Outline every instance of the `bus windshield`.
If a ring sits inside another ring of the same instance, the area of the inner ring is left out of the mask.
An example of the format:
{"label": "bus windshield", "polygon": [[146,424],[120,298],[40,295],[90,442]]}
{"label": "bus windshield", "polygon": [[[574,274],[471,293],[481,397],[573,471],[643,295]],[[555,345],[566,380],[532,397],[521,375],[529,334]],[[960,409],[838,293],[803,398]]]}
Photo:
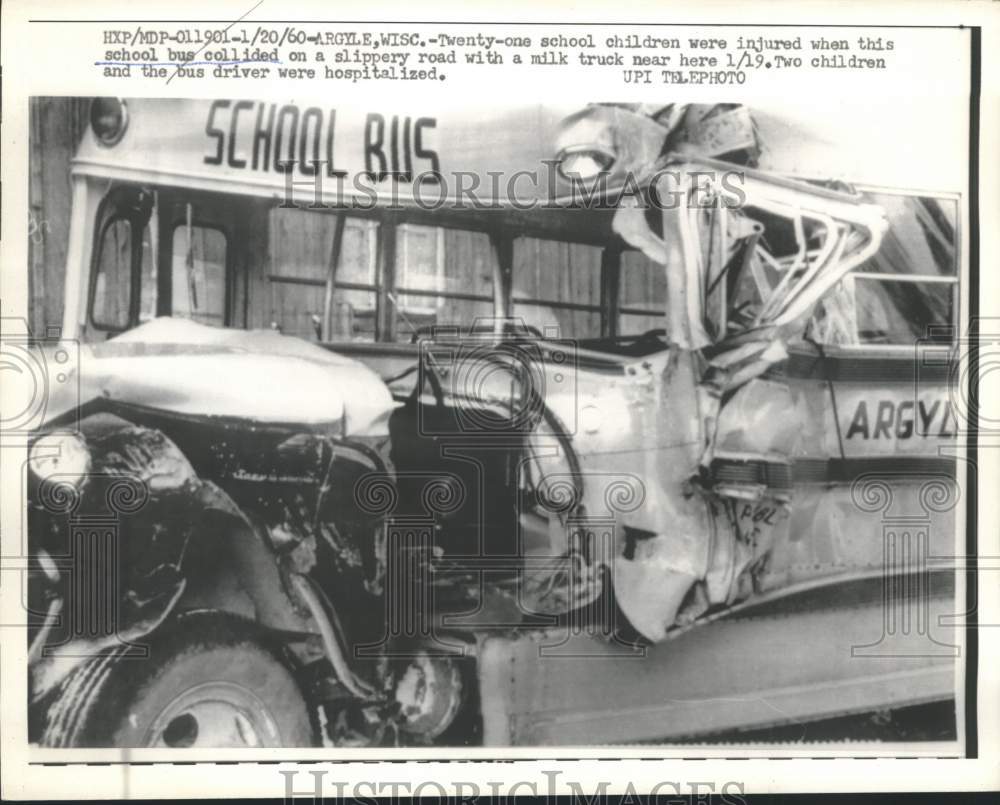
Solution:
{"label": "bus windshield", "polygon": [[[476,229],[408,222],[389,224],[383,219],[333,215],[326,212],[274,207],[270,212],[270,280],[276,292],[272,315],[276,326],[286,333],[315,338],[316,317],[328,319],[326,341],[411,341],[435,328],[469,329],[477,320],[488,320],[496,315],[503,252],[509,262],[510,318],[520,326],[546,338],[592,339],[615,334],[641,333],[662,326],[663,269],[639,252],[615,244],[604,246],[513,232],[498,234]],[[388,227],[392,226],[392,266],[382,257]],[[390,309],[387,326],[380,330],[378,308],[383,298]]]}

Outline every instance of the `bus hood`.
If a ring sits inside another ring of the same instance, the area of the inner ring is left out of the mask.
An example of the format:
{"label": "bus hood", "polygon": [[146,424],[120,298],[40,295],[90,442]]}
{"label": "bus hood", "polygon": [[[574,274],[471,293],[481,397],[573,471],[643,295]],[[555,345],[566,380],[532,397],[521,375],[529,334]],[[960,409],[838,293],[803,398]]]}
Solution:
{"label": "bus hood", "polygon": [[376,374],[362,364],[311,343],[270,330],[241,331],[208,326],[164,316],[80,352],[79,397],[81,404],[98,397],[188,415],[234,417],[263,423],[317,426],[342,424],[344,436],[386,436],[388,416],[397,405],[386,386]]}

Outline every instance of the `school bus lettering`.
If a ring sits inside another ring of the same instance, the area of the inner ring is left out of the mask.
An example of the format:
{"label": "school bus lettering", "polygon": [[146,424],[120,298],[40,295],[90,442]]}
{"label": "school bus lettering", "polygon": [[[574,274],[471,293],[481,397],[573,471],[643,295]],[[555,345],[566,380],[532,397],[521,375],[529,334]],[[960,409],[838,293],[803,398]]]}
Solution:
{"label": "school bus lettering", "polygon": [[[410,117],[391,116],[389,123],[389,154],[386,158],[386,120],[382,114],[372,113],[367,116],[365,127],[365,163],[366,175],[378,182],[392,175],[407,182],[413,180],[413,158],[428,161],[428,173],[435,177],[441,172],[437,154],[423,145],[423,130],[436,127],[436,119],[423,117],[412,122]],[[375,170],[375,161],[379,166]]]}
{"label": "school bus lettering", "polygon": [[[346,177],[348,172],[337,165],[335,157],[337,126],[336,110],[240,100],[219,99],[210,104],[204,131],[211,145],[203,158],[204,164],[238,169],[285,174],[294,172],[314,178],[321,169],[327,177]],[[435,118],[370,113],[365,120],[361,143],[348,143],[356,157],[354,170],[375,181],[392,178],[412,182],[417,175],[434,178],[440,174],[440,155],[427,143],[428,133],[438,125]]]}
{"label": "school bus lettering", "polygon": [[929,400],[906,400],[898,402],[891,400],[881,400],[873,404],[873,410],[870,414],[868,403],[863,400],[858,403],[846,433],[846,439],[858,438],[863,440],[888,439],[909,439],[915,436],[925,438],[929,437],[940,438],[956,436],[957,421],[953,410],[948,400]]}

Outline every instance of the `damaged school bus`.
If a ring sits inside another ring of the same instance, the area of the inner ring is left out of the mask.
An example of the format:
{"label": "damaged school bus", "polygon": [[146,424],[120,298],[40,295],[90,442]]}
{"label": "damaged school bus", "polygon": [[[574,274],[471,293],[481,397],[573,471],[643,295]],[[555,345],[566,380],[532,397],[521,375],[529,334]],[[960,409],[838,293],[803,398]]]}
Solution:
{"label": "damaged school bus", "polygon": [[31,448],[26,475],[33,570],[29,584],[31,738],[44,746],[534,745],[664,741],[954,699],[958,651],[938,615],[956,611],[957,422],[947,371],[959,301],[959,197],[857,185],[815,156],[807,176],[782,169],[782,157],[802,142],[768,114],[736,105],[593,105],[581,110],[521,109],[462,116],[395,115],[255,101],[98,100],[75,163],[63,339],[81,342],[72,400],[53,398]]}

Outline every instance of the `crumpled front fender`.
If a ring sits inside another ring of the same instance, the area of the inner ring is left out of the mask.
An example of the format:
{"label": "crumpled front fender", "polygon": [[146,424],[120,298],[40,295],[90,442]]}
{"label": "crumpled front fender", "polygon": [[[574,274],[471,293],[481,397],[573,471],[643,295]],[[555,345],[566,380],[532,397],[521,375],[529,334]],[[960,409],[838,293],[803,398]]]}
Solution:
{"label": "crumpled front fender", "polygon": [[85,477],[32,478],[29,483],[29,539],[34,555],[46,554],[56,572],[47,584],[37,577],[30,584],[47,586],[45,591],[29,590],[31,596],[59,602],[34,636],[32,648],[32,694],[35,699],[51,689],[79,663],[111,646],[124,645],[138,656],[145,656],[144,639],[177,609],[200,605],[237,612],[272,628],[309,631],[309,617],[287,597],[277,559],[253,522],[220,486],[199,477],[177,445],[157,429],[136,425],[116,416],[101,413],[82,420],[79,430],[91,458]]}

